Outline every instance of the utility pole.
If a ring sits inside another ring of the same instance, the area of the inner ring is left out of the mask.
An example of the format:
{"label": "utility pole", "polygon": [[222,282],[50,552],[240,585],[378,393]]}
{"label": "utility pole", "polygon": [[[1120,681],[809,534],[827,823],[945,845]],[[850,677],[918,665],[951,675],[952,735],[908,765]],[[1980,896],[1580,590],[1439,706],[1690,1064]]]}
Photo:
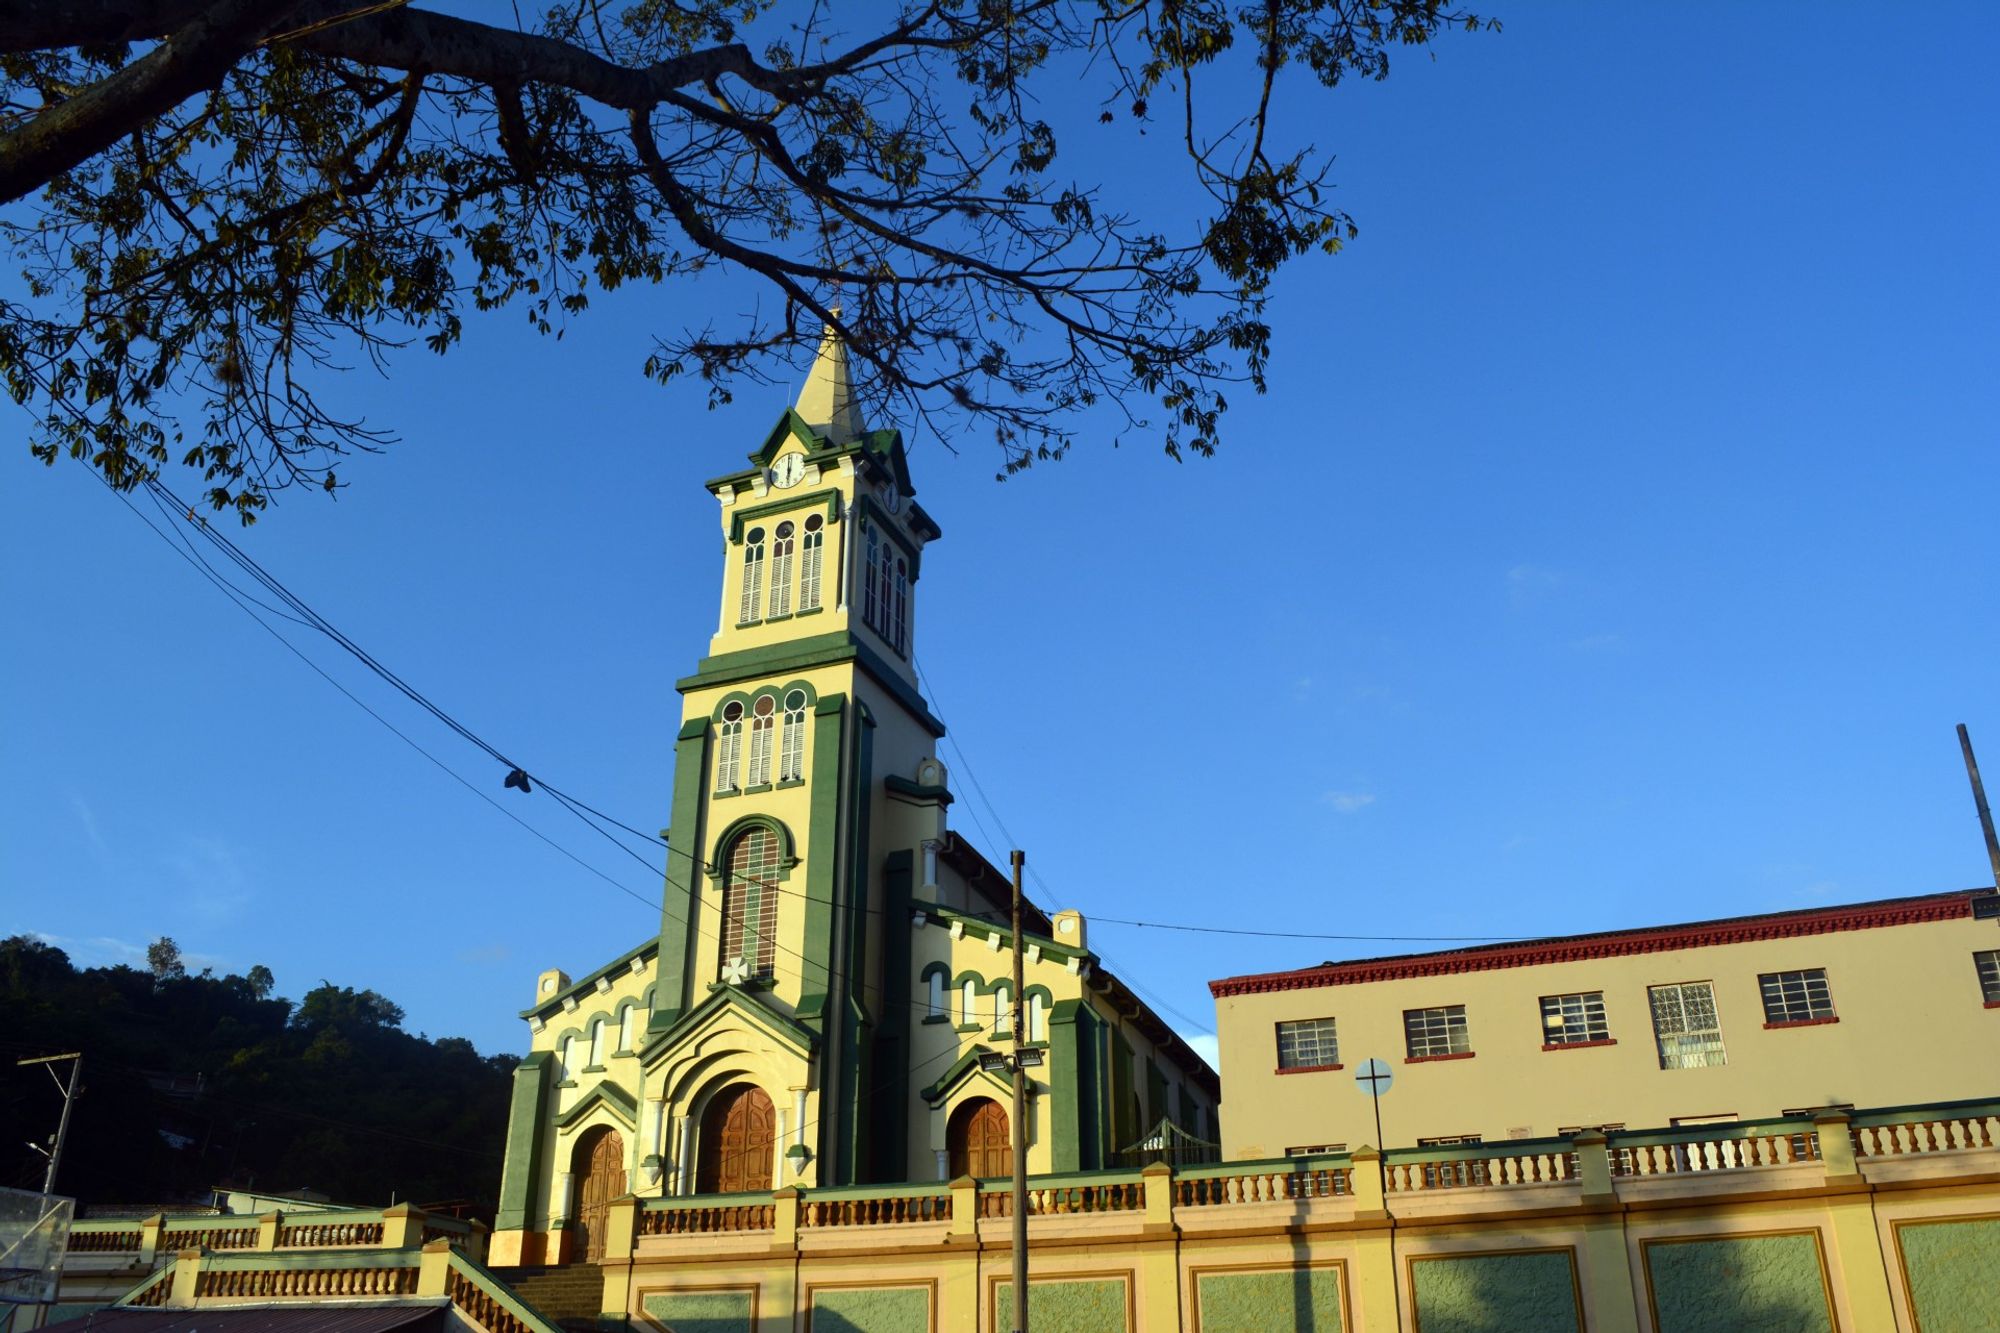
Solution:
{"label": "utility pole", "polygon": [[1017,848],[1011,852],[1012,884],[1012,943],[1011,1034],[1013,1045],[1012,1076],[1012,1284],[1015,1333],[1028,1333],[1027,1161],[1026,1076],[1021,1057],[1024,1039],[1024,949],[1022,931],[1022,873],[1025,854]]}
{"label": "utility pole", "polygon": [[1966,726],[1962,723],[1957,725],[1957,733],[1971,786],[1994,878],[1996,890],[2000,890],[2000,838],[1996,838],[1994,822],[1987,801]]}
{"label": "utility pole", "polygon": [[43,1149],[36,1145],[28,1145],[49,1158],[43,1193],[52,1195],[65,1143],[73,1104],[79,1090],[78,1084],[82,1057],[80,1052],[16,1060],[17,1067],[40,1064],[45,1067],[64,1060],[73,1061],[67,1087],[51,1067],[48,1072],[65,1098],[52,1151]]}

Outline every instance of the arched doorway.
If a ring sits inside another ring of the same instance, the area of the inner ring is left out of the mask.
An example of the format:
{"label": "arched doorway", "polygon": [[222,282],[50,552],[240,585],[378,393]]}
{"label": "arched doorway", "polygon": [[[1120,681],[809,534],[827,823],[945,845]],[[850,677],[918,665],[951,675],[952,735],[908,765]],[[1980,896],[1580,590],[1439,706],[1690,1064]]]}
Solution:
{"label": "arched doorway", "polygon": [[995,1100],[981,1097],[968,1100],[955,1109],[948,1124],[947,1135],[950,1177],[1004,1177],[1012,1175],[1012,1153],[1006,1112]]}
{"label": "arched doorway", "polygon": [[774,1185],[775,1114],[771,1100],[761,1089],[751,1084],[736,1084],[714,1095],[701,1119],[695,1190],[700,1194],[769,1191]]}
{"label": "arched doorway", "polygon": [[607,1126],[588,1130],[579,1140],[572,1154],[572,1169],[575,1179],[575,1218],[580,1233],[582,1257],[590,1263],[603,1259],[609,1204],[629,1192],[621,1135]]}

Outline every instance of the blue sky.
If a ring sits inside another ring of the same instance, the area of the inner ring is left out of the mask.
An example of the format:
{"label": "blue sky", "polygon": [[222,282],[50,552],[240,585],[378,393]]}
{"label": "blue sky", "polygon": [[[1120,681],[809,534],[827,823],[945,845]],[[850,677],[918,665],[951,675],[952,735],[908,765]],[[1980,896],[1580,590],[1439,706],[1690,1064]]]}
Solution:
{"label": "blue sky", "polygon": [[[1363,233],[1341,256],[1292,269],[1280,284],[1271,395],[1238,399],[1220,456],[1176,465],[1140,442],[1083,441],[1069,460],[998,486],[986,447],[915,440],[915,481],[947,535],[925,563],[916,645],[950,735],[959,827],[997,860],[1024,845],[1040,902],[1100,916],[1372,935],[1507,936],[1601,929],[1975,886],[1987,872],[1951,727],[1965,721],[2000,773],[2000,611],[1992,549],[2000,375],[2000,263],[1994,243],[2000,9],[1964,4],[1894,27],[1861,5],[1510,6],[1504,31],[1402,59],[1388,82],[1297,101]],[[0,654],[0,933],[44,932],[86,963],[124,960],[162,933],[222,971],[266,963],[294,998],[321,979],[378,989],[406,1007],[411,1029],[523,1050],[522,1007],[542,967],[584,971],[656,930],[658,916],[529,837],[344,700],[197,577],[79,467],[34,464],[17,414],[0,470],[7,650]],[[720,543],[704,478],[738,467],[787,397],[751,389],[725,412],[639,377],[649,329],[731,308],[720,287],[621,292],[551,344],[508,315],[479,321],[451,357],[405,356],[388,382],[356,373],[351,392],[405,443],[347,468],[338,502],[300,494],[238,541],[324,615],[532,769],[639,828],[665,823],[678,677],[704,652],[715,619]],[[1193,1035],[1212,1022],[1208,978],[1426,946],[1183,935],[1099,924],[1091,942]],[[642,896],[658,885],[545,800],[500,791],[501,772],[295,630],[325,668],[513,811]]]}

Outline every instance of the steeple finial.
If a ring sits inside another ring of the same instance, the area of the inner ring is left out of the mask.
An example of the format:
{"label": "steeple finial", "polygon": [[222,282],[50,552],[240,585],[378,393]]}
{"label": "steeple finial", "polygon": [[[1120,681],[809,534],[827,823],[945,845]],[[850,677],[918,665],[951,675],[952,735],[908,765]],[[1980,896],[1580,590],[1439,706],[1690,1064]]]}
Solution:
{"label": "steeple finial", "polygon": [[[847,348],[834,326],[827,323],[812,367],[797,399],[796,412],[807,424],[822,432],[833,444],[847,443],[862,433],[862,424],[853,394]],[[841,307],[834,305],[831,312],[837,319]]]}

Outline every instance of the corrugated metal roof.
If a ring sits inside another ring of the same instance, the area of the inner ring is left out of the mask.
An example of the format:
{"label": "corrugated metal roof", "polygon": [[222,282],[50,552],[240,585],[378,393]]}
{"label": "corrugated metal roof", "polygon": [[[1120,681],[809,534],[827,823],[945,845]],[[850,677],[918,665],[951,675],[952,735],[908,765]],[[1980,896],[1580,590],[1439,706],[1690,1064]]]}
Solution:
{"label": "corrugated metal roof", "polygon": [[445,1333],[444,1307],[438,1304],[424,1305],[369,1306],[296,1304],[287,1306],[198,1308],[192,1309],[115,1307],[99,1310],[87,1316],[45,1326],[44,1333],[299,1333]]}

